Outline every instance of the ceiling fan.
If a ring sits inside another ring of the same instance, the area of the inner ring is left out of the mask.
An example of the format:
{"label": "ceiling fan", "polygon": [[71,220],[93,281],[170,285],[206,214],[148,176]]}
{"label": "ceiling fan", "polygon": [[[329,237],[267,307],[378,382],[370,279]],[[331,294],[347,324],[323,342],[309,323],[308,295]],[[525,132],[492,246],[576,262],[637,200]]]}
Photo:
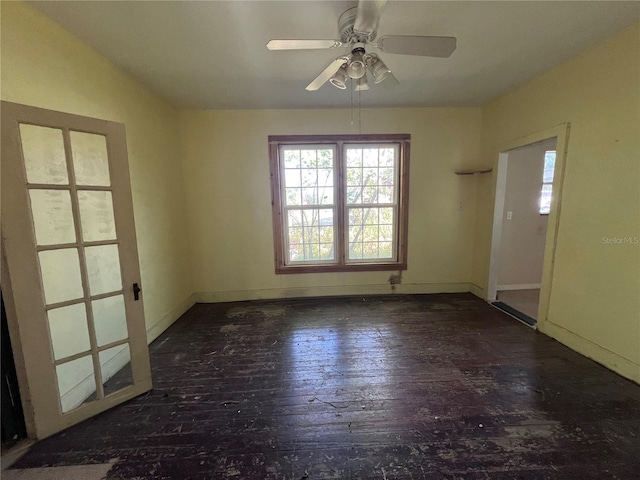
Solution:
{"label": "ceiling fan", "polygon": [[365,47],[369,46],[374,47],[385,53],[437,57],[445,58],[450,56],[456,48],[456,37],[391,35],[381,37],[376,41],[377,30],[381,12],[387,0],[359,0],[358,5],[347,10],[339,17],[338,24],[340,40],[316,39],[307,39],[272,40],[267,43],[268,50],[295,50],[328,49],[346,47],[350,48],[350,53],[336,58],[305,88],[309,91],[315,91],[328,81],[338,89],[346,89],[348,78],[356,80],[355,91],[369,90],[367,72],[372,76],[375,85],[394,75],[377,54],[366,52]]}

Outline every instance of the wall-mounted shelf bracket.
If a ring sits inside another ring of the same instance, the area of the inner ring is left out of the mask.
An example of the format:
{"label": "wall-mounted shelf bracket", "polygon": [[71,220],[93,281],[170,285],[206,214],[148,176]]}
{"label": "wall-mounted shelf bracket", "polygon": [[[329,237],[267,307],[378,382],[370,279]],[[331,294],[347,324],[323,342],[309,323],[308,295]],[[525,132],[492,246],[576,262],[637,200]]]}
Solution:
{"label": "wall-mounted shelf bracket", "polygon": [[457,175],[466,175],[483,174],[492,172],[493,168],[484,168],[482,169],[475,169],[461,170],[455,171],[456,176]]}

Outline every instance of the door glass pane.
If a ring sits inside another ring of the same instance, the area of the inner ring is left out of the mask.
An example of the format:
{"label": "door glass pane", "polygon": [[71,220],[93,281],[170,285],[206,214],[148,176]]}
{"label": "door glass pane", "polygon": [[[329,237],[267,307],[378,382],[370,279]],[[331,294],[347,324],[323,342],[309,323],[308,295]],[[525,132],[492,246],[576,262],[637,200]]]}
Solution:
{"label": "door glass pane", "polygon": [[52,304],[60,302],[82,298],[84,296],[81,279],[78,251],[74,248],[56,250],[42,251],[38,253],[42,280],[46,304]]}
{"label": "door glass pane", "polygon": [[65,413],[81,405],[92,397],[96,390],[95,378],[94,374],[93,363],[91,354],[68,362],[61,364],[56,367],[56,372],[62,412]]}
{"label": "door glass pane", "polygon": [[114,296],[92,301],[93,315],[97,343],[99,347],[114,342],[128,338],[124,299],[123,295]]}
{"label": "door glass pane", "polygon": [[31,201],[31,208],[37,245],[46,245],[70,243],[74,243],[76,239],[73,216],[71,206],[70,192],[67,190],[38,190],[30,189],[29,193]]}
{"label": "door glass pane", "polygon": [[28,183],[51,184],[68,184],[68,178],[64,147],[62,130],[58,129],[24,124],[20,124],[20,134],[27,179]]}
{"label": "door glass pane", "polygon": [[110,191],[89,191],[83,190],[78,192],[79,206],[83,236],[84,241],[89,241],[110,240],[116,238],[115,224],[113,208],[112,195]]}
{"label": "door glass pane", "polygon": [[70,134],[71,147],[76,185],[110,186],[109,169],[107,153],[106,137],[102,135],[71,131]]}
{"label": "door glass pane", "polygon": [[102,246],[94,246],[85,248],[85,252],[90,292],[91,295],[96,295],[121,290],[122,286],[118,247],[117,245],[104,245]]}
{"label": "door glass pane", "polygon": [[54,354],[56,360],[90,350],[90,344],[86,313],[86,307],[84,303],[80,303],[72,305],[54,309],[48,311],[49,328]]}
{"label": "door glass pane", "polygon": [[99,352],[99,356],[104,392],[105,396],[133,384],[133,380],[130,359],[130,354],[129,343],[121,345]]}

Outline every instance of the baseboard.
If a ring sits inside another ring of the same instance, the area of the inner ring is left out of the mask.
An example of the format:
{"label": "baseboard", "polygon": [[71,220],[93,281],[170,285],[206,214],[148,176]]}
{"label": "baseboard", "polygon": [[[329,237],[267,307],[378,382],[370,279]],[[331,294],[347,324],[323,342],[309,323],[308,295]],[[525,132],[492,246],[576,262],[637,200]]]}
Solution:
{"label": "baseboard", "polygon": [[487,299],[486,290],[483,288],[473,283],[470,283],[470,293],[481,299],[486,301]]}
{"label": "baseboard", "polygon": [[538,323],[538,330],[543,333],[553,338],[586,357],[591,359],[624,377],[640,384],[640,365],[631,361],[576,334],[548,320],[547,321]]}
{"label": "baseboard", "polygon": [[390,285],[384,284],[301,287],[252,290],[243,290],[216,292],[199,292],[195,294],[196,302],[201,303],[217,303],[252,300],[332,296],[403,294],[461,293],[471,292],[471,284],[464,282],[459,283],[409,284]]}
{"label": "baseboard", "polygon": [[536,289],[540,289],[542,284],[538,283],[531,283],[529,284],[512,284],[498,285],[497,288],[498,291],[505,290],[521,290]]}
{"label": "baseboard", "polygon": [[196,295],[192,294],[160,319],[147,328],[147,340],[148,344],[152,343],[157,338],[183,314],[196,303]]}

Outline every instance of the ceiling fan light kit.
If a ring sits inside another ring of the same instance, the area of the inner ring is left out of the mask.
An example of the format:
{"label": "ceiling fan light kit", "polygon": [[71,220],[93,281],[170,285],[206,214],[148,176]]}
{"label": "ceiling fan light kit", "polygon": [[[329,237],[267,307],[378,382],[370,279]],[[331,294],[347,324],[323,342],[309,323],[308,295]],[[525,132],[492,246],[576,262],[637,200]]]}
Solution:
{"label": "ceiling fan light kit", "polygon": [[380,58],[375,55],[371,55],[370,62],[370,70],[372,75],[374,79],[374,83],[377,84],[381,82],[389,76],[392,72],[384,63]]}
{"label": "ceiling fan light kit", "polygon": [[370,89],[368,88],[370,88],[368,84],[367,76],[365,73],[365,75],[358,79],[357,78],[356,84],[354,88],[354,91],[365,91]]}
{"label": "ceiling fan light kit", "polygon": [[329,81],[333,85],[337,88],[342,89],[346,89],[348,75],[347,72],[347,65],[345,62],[338,70]]}
{"label": "ceiling fan light kit", "polygon": [[338,89],[346,89],[347,77],[357,81],[354,90],[359,91],[368,90],[367,71],[371,73],[376,85],[393,73],[377,55],[367,53],[365,47],[370,46],[386,53],[446,58],[452,54],[456,47],[456,37],[414,36],[391,35],[382,37],[375,43],[380,15],[387,0],[359,0],[358,5],[347,10],[338,18],[339,40],[272,40],[267,43],[268,50],[301,50],[349,47],[351,51],[349,55],[338,57],[305,88],[309,91],[315,91],[328,81]]}
{"label": "ceiling fan light kit", "polygon": [[350,78],[354,79],[358,79],[362,77],[366,74],[366,67],[364,58],[365,54],[364,46],[359,46],[360,44],[356,44],[357,46],[352,50],[352,54],[347,69],[348,74]]}

